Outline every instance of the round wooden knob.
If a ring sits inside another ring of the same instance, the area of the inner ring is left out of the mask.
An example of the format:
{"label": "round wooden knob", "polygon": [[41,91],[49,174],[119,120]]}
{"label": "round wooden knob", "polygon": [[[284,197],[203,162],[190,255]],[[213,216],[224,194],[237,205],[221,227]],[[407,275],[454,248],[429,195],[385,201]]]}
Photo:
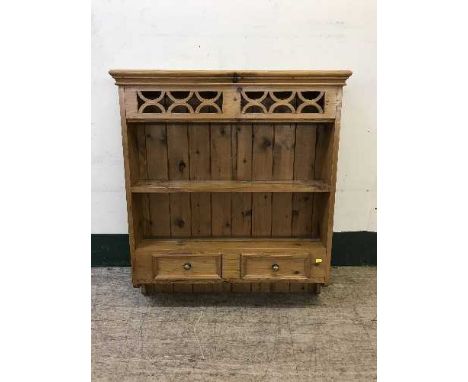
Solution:
{"label": "round wooden knob", "polygon": [[277,264],[273,264],[272,266],[272,270],[275,272],[279,270],[279,265]]}
{"label": "round wooden knob", "polygon": [[183,266],[184,269],[186,270],[190,270],[191,268],[192,267],[190,263],[185,263]]}

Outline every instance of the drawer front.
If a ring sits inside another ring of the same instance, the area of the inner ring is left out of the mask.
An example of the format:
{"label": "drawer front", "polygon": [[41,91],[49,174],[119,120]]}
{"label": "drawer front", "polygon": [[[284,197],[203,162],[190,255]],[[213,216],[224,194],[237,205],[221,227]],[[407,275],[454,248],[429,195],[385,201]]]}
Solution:
{"label": "drawer front", "polygon": [[210,255],[180,254],[156,254],[152,256],[153,268],[153,274],[154,280],[173,280],[217,280],[221,279],[221,255]]}
{"label": "drawer front", "polygon": [[310,276],[310,255],[306,254],[241,254],[241,278],[247,280],[307,280]]}

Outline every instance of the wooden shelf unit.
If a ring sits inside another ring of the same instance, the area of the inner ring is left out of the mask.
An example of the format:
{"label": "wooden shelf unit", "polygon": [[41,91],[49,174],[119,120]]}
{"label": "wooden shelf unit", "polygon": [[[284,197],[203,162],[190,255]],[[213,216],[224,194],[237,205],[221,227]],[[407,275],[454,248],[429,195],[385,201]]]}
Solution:
{"label": "wooden shelf unit", "polygon": [[111,70],[119,89],[133,286],[163,292],[284,292],[319,291],[321,285],[328,283],[330,275],[331,247],[342,90],[351,71],[281,71],[259,72]]}

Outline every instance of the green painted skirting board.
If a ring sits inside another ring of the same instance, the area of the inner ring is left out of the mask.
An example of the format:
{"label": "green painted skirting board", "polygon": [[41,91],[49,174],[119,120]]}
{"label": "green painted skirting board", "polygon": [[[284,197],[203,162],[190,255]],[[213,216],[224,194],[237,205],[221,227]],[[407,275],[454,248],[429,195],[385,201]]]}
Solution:
{"label": "green painted skirting board", "polygon": [[[348,266],[377,265],[377,232],[335,232],[333,236],[332,265],[339,266]],[[94,267],[119,266],[130,266],[128,234],[91,234],[91,265]]]}

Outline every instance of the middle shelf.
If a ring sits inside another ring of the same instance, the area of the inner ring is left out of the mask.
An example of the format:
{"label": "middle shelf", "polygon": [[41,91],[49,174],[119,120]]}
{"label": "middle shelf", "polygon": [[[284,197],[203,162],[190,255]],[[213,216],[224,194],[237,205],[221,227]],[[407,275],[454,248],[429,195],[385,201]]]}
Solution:
{"label": "middle shelf", "polygon": [[248,181],[214,180],[183,180],[161,181],[154,180],[148,181],[137,181],[131,188],[131,193],[174,193],[178,192],[187,193],[210,192],[244,192],[248,193],[257,192],[262,193],[279,192],[283,193],[330,192],[330,185],[322,181],[314,180],[280,180]]}

